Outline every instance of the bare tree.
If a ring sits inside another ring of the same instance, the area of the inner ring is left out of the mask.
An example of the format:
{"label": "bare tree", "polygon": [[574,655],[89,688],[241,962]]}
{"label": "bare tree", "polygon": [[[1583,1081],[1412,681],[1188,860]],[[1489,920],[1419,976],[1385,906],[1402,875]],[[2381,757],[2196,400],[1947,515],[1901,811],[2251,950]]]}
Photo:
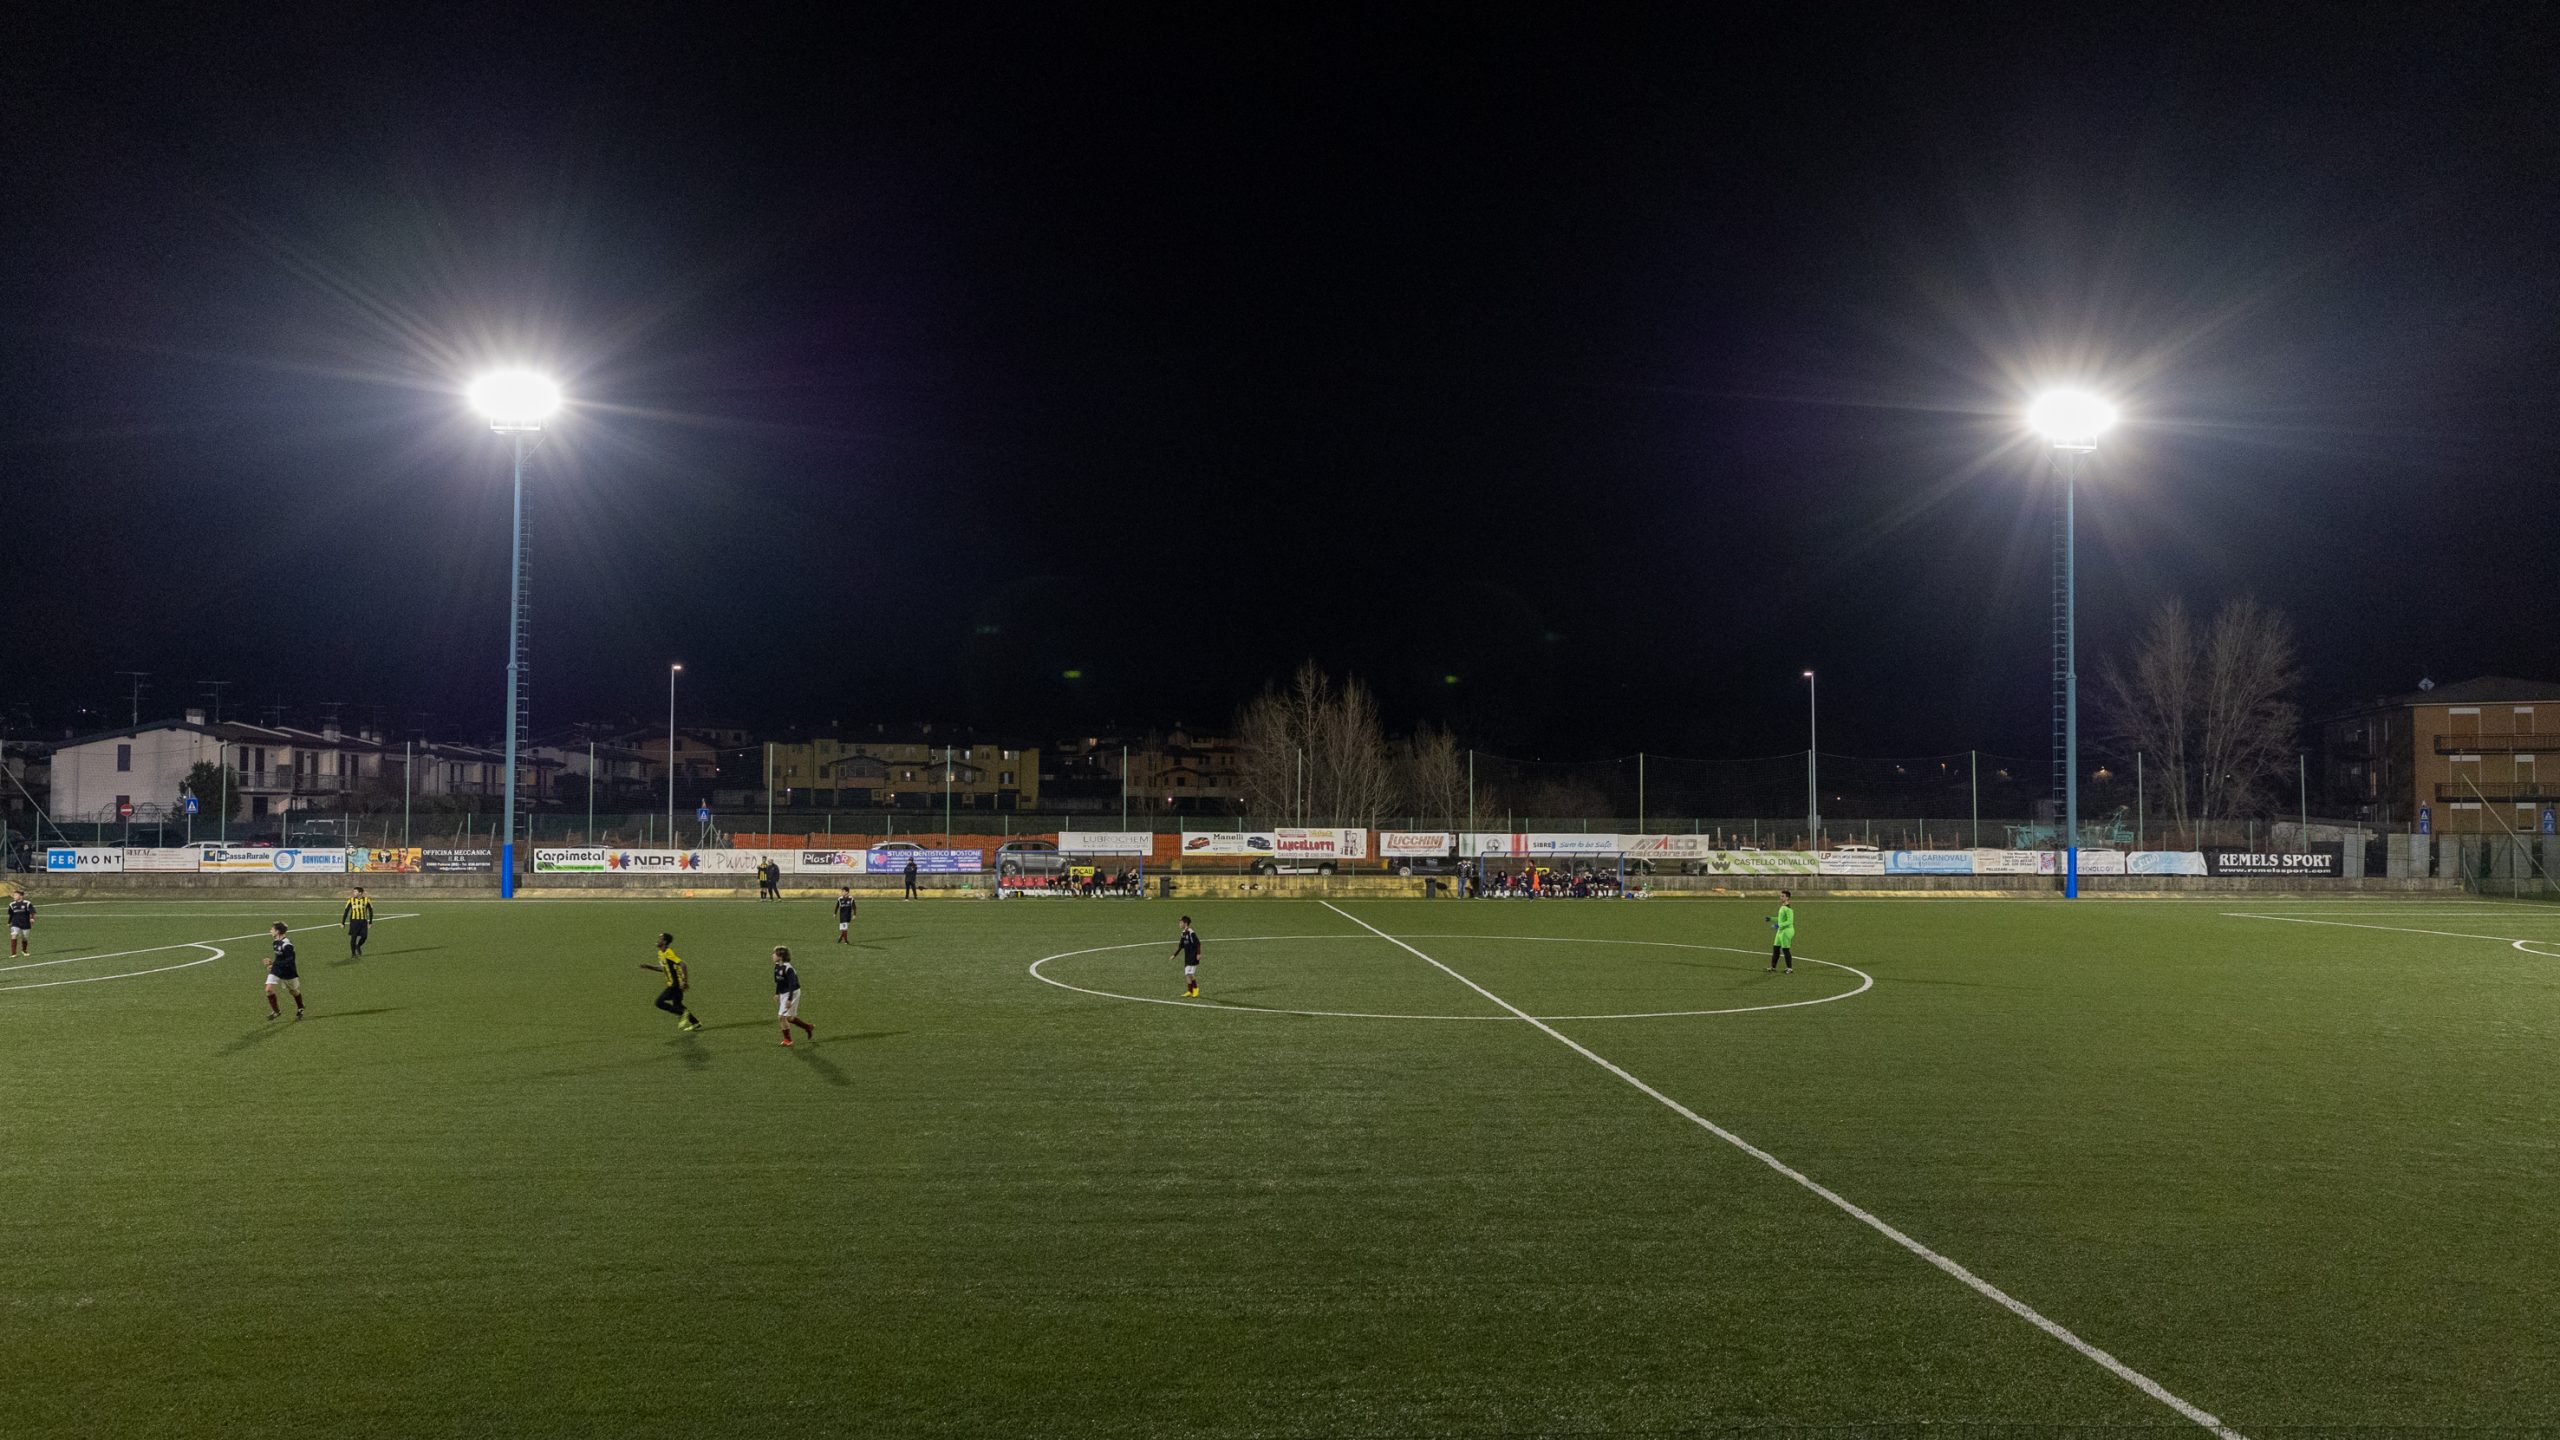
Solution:
{"label": "bare tree", "polygon": [[1311,659],[1300,666],[1285,688],[1274,686],[1246,705],[1239,715],[1240,783],[1249,813],[1315,823],[1365,827],[1376,824],[1396,798],[1396,780],[1373,695],[1355,678],[1336,685]]}
{"label": "bare tree", "polygon": [[1452,732],[1423,724],[1397,747],[1396,759],[1401,803],[1418,819],[1443,824],[1454,830],[1465,826],[1470,810],[1466,759]]}
{"label": "bare tree", "polygon": [[2225,604],[2200,636],[2180,601],[2165,601],[2136,645],[2128,668],[2111,663],[2102,674],[2100,687],[2111,740],[2121,751],[2140,753],[2150,795],[2180,842],[2193,845],[2213,822],[2262,813],[2271,803],[2273,787],[2293,752],[2300,715],[2290,695],[2300,678],[2291,624],[2282,614],[2243,597]]}

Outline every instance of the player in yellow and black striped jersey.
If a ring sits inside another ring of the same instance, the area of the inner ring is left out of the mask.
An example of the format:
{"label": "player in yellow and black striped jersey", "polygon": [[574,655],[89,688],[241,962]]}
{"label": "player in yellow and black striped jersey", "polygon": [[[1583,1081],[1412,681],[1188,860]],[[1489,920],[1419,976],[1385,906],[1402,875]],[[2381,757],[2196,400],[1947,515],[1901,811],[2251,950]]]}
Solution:
{"label": "player in yellow and black striped jersey", "polygon": [[360,958],[367,940],[375,913],[375,907],[362,886],[355,886],[342,911],[341,925],[347,934],[350,946],[350,958]]}
{"label": "player in yellow and black striped jersey", "polygon": [[657,937],[654,962],[645,962],[641,968],[662,973],[668,982],[655,1002],[656,1008],[681,1016],[678,1027],[682,1031],[699,1031],[702,1027],[700,1020],[689,1008],[686,998],[689,987],[689,971],[685,962],[672,951],[673,935],[663,932]]}

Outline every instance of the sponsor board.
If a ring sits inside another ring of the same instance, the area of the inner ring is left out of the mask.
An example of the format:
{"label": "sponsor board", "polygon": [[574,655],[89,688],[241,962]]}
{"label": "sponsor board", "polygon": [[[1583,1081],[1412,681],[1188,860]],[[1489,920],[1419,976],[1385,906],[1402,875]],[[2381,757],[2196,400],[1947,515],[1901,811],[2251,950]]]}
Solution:
{"label": "sponsor board", "polygon": [[1097,831],[1060,831],[1057,838],[1057,849],[1064,854],[1082,855],[1146,857],[1152,855],[1155,838],[1153,832]]}
{"label": "sponsor board", "polygon": [[1223,857],[1272,856],[1275,852],[1274,838],[1270,833],[1247,832],[1189,832],[1181,836],[1180,853],[1185,856]]}
{"label": "sponsor board", "polygon": [[909,864],[913,864],[920,874],[981,873],[984,868],[983,852],[975,849],[918,850],[873,849],[866,855],[869,873],[890,873],[902,875]]}
{"label": "sponsor board", "polygon": [[125,852],[119,848],[51,847],[46,850],[45,869],[49,872],[72,872],[85,873],[122,871],[125,867]]}
{"label": "sponsor board", "polygon": [[1289,859],[1365,859],[1368,855],[1368,831],[1364,828],[1282,829],[1272,833],[1273,849],[1279,857]]}
{"label": "sponsor board", "polygon": [[349,851],[341,849],[257,848],[208,848],[201,852],[197,868],[206,872],[233,873],[346,873],[350,867]]}
{"label": "sponsor board", "polygon": [[1926,875],[1970,875],[1975,873],[1974,858],[1970,851],[1908,850],[1893,850],[1884,853],[1884,871],[1889,874]]}
{"label": "sponsor board", "polygon": [[1839,850],[1822,852],[1819,857],[1819,873],[1826,875],[1880,875],[1886,872],[1884,851],[1871,850]]}
{"label": "sponsor board", "polygon": [[2205,857],[2201,852],[2159,852],[2138,851],[2128,854],[2128,872],[2139,875],[2205,875],[2207,871]]}
{"label": "sponsor board", "polygon": [[1621,852],[1632,858],[1652,860],[1699,860],[1705,858],[1714,848],[1708,837],[1696,834],[1620,835]]}
{"label": "sponsor board", "polygon": [[262,848],[215,848],[201,850],[198,869],[208,872],[261,872],[272,873],[276,870],[274,850]]}
{"label": "sponsor board", "polygon": [[273,858],[273,869],[281,873],[346,873],[349,869],[349,852],[343,849],[310,850],[285,847],[268,852]]}
{"label": "sponsor board", "polygon": [[2055,854],[2046,850],[1986,849],[1978,848],[1970,851],[1976,875],[2027,875],[2050,874],[2055,873]]}
{"label": "sponsor board", "polygon": [[1721,875],[1777,875],[1818,873],[1819,858],[1814,852],[1774,850],[1714,850],[1704,857],[1706,873]]}
{"label": "sponsor board", "polygon": [[608,856],[614,852],[604,847],[538,847],[533,849],[533,873],[601,873],[607,869]]}
{"label": "sponsor board", "polygon": [[120,849],[79,847],[49,847],[45,852],[44,867],[48,872],[119,871],[123,869],[123,853]]}
{"label": "sponsor board", "polygon": [[1378,851],[1382,858],[1430,858],[1450,855],[1457,837],[1451,832],[1405,832],[1381,831],[1378,835]]}
{"label": "sponsor board", "polygon": [[798,852],[792,867],[794,873],[804,874],[850,875],[865,873],[865,852],[858,850],[803,850]]}
{"label": "sponsor board", "polygon": [[168,847],[164,848],[132,848],[125,852],[124,869],[128,872],[144,871],[157,872],[196,872],[199,867],[199,852],[191,848]]}
{"label": "sponsor board", "polygon": [[2215,876],[2288,876],[2314,878],[2337,878],[2343,875],[2344,844],[2340,843],[2314,843],[2297,851],[2257,851],[2234,848],[2208,848],[2202,852],[2207,874]]}
{"label": "sponsor board", "polygon": [[406,847],[350,852],[350,868],[378,872],[458,874],[488,872],[495,868],[496,851],[488,848]]}
{"label": "sponsor board", "polygon": [[2077,855],[2078,873],[2084,876],[2097,875],[2122,875],[2128,873],[2129,868],[2124,852],[2106,848],[2082,848]]}
{"label": "sponsor board", "polygon": [[1569,833],[1477,833],[1460,836],[1461,854],[1467,856],[1526,858],[1615,856],[1621,852],[1621,837],[1616,834]]}

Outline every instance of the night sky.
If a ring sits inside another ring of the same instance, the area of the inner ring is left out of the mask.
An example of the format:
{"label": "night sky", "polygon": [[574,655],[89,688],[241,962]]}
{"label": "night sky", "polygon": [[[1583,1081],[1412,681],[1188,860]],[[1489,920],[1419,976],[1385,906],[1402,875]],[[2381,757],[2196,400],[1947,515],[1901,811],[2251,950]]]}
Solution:
{"label": "night sky", "polygon": [[1755,754],[1801,745],[1802,668],[1822,670],[1826,750],[2043,753],[2051,478],[2014,417],[2048,378],[2109,388],[2128,420],[2084,477],[2080,520],[2086,672],[2170,594],[2203,608],[2251,591],[2300,624],[2311,704],[2488,672],[2560,680],[2553,400],[2560,370],[2560,84],[2551,29],[2525,9],[2126,15],[1902,9],[1812,23],[1788,6],[1736,23],[1708,6],[1114,10],[863,6],[804,30],[724,7],[480,12],[427,22],[77,6],[0,58],[0,488],[9,617],[0,713],[60,726],[81,706],[123,723],[121,668],[153,672],[146,715],[194,704],[199,679],[234,680],[226,711],[315,720],[324,701],[444,733],[491,733],[502,705],[507,459],[458,393],[473,371],[514,360],[556,369],[573,397],[530,472],[533,724],[660,714],[667,662],[686,663],[686,717],[762,726],[950,720],[1032,740],[1109,725],[1224,724],[1248,694],[1308,656],[1371,681],[1397,728],[1427,718],[1522,755]]}

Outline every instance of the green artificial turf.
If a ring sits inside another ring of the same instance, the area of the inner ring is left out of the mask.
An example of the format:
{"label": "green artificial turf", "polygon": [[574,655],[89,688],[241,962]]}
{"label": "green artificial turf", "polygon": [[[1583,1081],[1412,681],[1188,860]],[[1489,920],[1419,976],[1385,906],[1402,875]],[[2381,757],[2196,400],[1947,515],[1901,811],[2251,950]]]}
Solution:
{"label": "green artificial turf", "polygon": [[[1416,956],[1318,902],[1199,902],[1206,1007],[1178,1007],[1166,902],[869,903],[846,949],[823,901],[389,902],[366,959],[346,964],[328,901],[107,901],[46,907],[33,969],[0,970],[0,988],[188,963],[207,939],[223,957],[134,979],[0,991],[0,1434],[97,1435],[1591,1435],[1830,1425],[1895,1436],[1958,1427],[2192,1430],[2166,1405]],[[1551,1021],[1555,1029],[2250,1436],[2383,1426],[2560,1427],[2560,1127],[2551,1104],[2560,942],[2560,909],[2250,898],[2201,902],[1807,901],[1797,974],[1767,975],[1762,902],[1343,902],[1342,908],[1539,1017],[1722,1010],[1841,995],[1831,1003],[1736,1013]],[[265,1021],[257,931],[279,916],[301,925],[309,1020]],[[704,1032],[678,1035],[639,965],[661,927],[693,965]],[[766,951],[794,946],[816,1044],[778,1048]]]}

